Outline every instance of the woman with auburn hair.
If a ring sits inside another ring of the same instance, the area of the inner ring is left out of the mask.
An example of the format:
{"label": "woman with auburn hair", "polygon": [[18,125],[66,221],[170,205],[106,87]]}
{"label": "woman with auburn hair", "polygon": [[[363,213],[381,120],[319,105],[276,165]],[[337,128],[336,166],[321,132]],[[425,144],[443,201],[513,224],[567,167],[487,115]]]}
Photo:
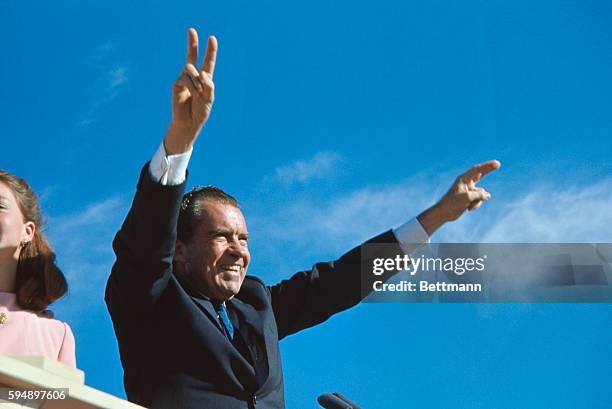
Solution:
{"label": "woman with auburn hair", "polygon": [[50,314],[45,310],[50,304],[64,295],[67,290],[67,283],[63,274],[55,263],[55,256],[41,230],[42,220],[40,208],[36,195],[25,181],[5,171],[0,170],[0,354],[15,355],[35,355],[48,357],[75,367],[75,343],[72,331],[66,323],[50,318]]}

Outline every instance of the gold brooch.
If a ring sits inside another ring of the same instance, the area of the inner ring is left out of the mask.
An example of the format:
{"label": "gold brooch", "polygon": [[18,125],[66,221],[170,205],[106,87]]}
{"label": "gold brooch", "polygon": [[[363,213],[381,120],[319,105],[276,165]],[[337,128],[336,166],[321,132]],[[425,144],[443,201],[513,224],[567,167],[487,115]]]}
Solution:
{"label": "gold brooch", "polygon": [[8,315],[6,313],[2,312],[0,312],[0,324],[2,324],[6,323],[8,319]]}

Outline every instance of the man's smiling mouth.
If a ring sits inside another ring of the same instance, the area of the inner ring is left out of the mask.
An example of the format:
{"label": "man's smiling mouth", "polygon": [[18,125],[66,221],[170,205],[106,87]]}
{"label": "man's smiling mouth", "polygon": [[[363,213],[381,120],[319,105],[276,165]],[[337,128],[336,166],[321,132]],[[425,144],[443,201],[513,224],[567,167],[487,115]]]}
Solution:
{"label": "man's smiling mouth", "polygon": [[229,271],[239,273],[242,271],[242,267],[241,265],[233,264],[222,264],[224,265],[220,265],[220,268],[225,271]]}

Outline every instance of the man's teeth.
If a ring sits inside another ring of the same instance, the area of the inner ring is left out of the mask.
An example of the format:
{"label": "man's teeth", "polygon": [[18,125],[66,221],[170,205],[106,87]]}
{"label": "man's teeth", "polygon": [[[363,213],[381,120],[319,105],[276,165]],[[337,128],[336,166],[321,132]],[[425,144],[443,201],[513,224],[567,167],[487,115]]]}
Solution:
{"label": "man's teeth", "polygon": [[242,268],[240,265],[222,265],[221,267],[226,270],[230,270],[238,272],[240,272]]}

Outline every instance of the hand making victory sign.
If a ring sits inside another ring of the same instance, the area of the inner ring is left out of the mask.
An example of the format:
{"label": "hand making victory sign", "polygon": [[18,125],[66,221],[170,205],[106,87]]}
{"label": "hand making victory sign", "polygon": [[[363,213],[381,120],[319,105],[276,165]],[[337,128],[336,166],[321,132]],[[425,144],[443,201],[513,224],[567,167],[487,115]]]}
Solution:
{"label": "hand making victory sign", "polygon": [[206,49],[201,68],[198,70],[198,35],[196,29],[190,28],[188,32],[188,40],[186,64],[172,88],[172,120],[164,140],[164,146],[168,155],[183,153],[191,149],[203,126],[209,118],[214,100],[214,84],[213,79],[218,45],[215,36],[209,36]]}

